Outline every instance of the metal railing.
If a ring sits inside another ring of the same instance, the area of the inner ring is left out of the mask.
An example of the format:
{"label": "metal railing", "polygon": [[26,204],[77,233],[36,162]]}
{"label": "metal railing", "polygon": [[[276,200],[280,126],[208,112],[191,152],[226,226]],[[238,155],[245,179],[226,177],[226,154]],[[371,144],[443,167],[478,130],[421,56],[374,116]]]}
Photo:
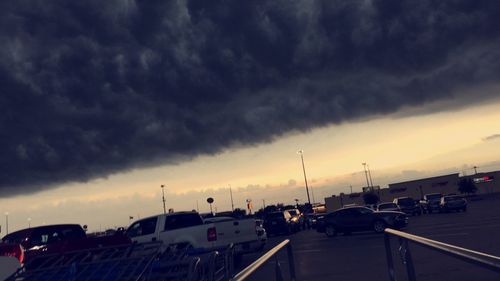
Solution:
{"label": "metal railing", "polygon": [[265,263],[274,256],[276,264],[275,266],[276,280],[282,281],[283,277],[280,264],[278,258],[276,254],[282,249],[286,247],[287,251],[289,272],[290,280],[296,281],[295,266],[292,247],[289,239],[286,239],[266,253],[247,267],[237,274],[230,280],[236,281],[240,281],[244,280],[251,275],[257,270]]}
{"label": "metal railing", "polygon": [[409,281],[416,281],[415,270],[408,242],[409,241],[418,245],[464,261],[484,268],[495,272],[500,273],[500,257],[495,256],[455,246],[437,241],[414,235],[388,228],[385,231],[385,236],[384,236],[389,274],[389,279],[392,281],[396,281],[393,258],[391,249],[390,236],[395,236],[399,238],[399,251],[402,261],[406,268],[407,277]]}

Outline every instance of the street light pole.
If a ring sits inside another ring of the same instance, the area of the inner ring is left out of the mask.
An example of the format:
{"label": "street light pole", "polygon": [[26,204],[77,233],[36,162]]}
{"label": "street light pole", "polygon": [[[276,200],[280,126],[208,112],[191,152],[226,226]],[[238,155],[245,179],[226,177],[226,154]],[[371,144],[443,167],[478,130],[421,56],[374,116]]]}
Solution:
{"label": "street light pole", "polygon": [[8,217],[9,213],[7,212],[5,212],[6,222],[6,234],[9,234],[8,225]]}
{"label": "street light pole", "polygon": [[311,203],[310,198],[308,185],[307,180],[305,168],[303,156],[303,150],[300,150],[296,153],[300,154],[301,158],[302,165],[303,169],[304,178],[305,182],[306,191],[309,205],[311,205]]}
{"label": "street light pole", "polygon": [[162,192],[162,196],[163,206],[164,214],[166,214],[165,198],[164,193],[164,185],[161,185]]}
{"label": "street light pole", "polygon": [[373,186],[374,188],[372,180],[371,173],[369,166],[368,164],[367,167],[370,183],[371,189],[373,192]]}
{"label": "street light pole", "polygon": [[367,187],[370,187],[369,180],[368,181],[368,176],[366,168],[366,163],[362,163],[363,167],[364,167],[364,171],[367,185]]}
{"label": "street light pole", "polygon": [[229,184],[230,193],[231,203],[232,210],[234,213],[234,207],[233,198],[231,186]]}

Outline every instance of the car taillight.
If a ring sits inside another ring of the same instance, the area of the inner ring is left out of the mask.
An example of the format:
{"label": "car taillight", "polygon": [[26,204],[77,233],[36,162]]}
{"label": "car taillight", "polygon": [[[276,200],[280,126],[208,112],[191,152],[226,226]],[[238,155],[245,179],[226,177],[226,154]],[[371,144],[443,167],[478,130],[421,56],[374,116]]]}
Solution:
{"label": "car taillight", "polygon": [[25,262],[24,261],[24,251],[21,245],[3,245],[1,250],[0,251],[0,256],[11,256],[16,257],[19,261],[21,263]]}
{"label": "car taillight", "polygon": [[207,240],[210,241],[216,241],[217,239],[217,237],[216,228],[214,227],[210,228],[208,228],[207,233]]}

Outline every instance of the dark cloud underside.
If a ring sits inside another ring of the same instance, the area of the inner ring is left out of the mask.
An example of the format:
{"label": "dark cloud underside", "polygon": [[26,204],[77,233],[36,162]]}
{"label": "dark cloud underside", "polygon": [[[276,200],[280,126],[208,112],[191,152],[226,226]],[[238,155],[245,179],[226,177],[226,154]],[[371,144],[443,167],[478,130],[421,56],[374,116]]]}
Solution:
{"label": "dark cloud underside", "polygon": [[182,161],[199,154],[215,153],[229,147],[269,141],[286,133],[373,115],[393,112],[404,106],[452,98],[458,90],[497,82],[500,71],[500,1],[389,1],[173,1],[147,0],[45,1],[35,1],[3,1],[0,5],[0,127],[0,195],[11,195],[36,191],[69,181],[82,181],[137,167]]}

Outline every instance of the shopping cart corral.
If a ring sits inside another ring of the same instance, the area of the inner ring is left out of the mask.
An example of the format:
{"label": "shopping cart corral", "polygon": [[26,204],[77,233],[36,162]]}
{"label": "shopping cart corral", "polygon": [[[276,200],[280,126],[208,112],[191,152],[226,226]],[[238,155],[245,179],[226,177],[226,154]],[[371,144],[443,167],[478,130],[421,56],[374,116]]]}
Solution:
{"label": "shopping cart corral", "polygon": [[166,247],[159,242],[150,242],[152,243],[134,244],[123,246],[99,248],[70,252],[54,255],[47,255],[36,257],[26,264],[6,280],[13,281],[41,281],[45,280],[56,281],[104,280],[108,281],[117,280],[145,281],[154,280],[169,280],[173,281],[180,280],[197,281],[228,280],[232,274],[233,250],[232,245],[223,251],[214,251],[205,253],[191,254],[189,249],[175,246]]}

